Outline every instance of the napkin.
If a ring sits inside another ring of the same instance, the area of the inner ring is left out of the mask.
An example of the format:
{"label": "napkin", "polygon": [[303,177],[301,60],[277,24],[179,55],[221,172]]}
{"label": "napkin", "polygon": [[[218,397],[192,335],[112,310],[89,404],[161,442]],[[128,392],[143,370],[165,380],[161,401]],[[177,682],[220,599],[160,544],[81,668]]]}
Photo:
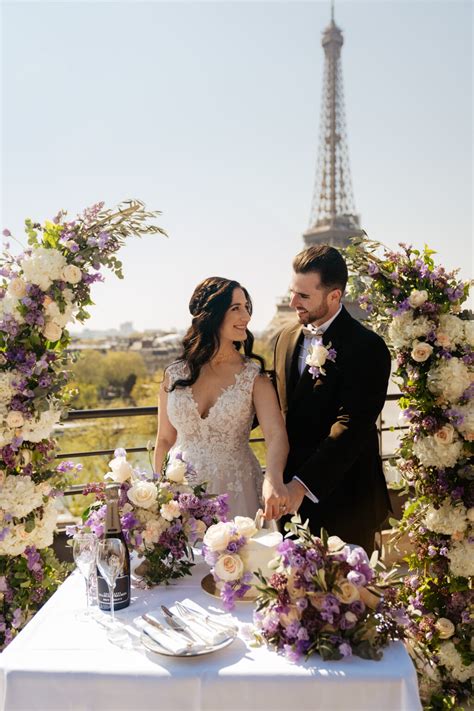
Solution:
{"label": "napkin", "polygon": [[[211,615],[209,611],[190,599],[186,599],[181,602],[189,609],[197,613],[195,616],[187,615],[181,615],[175,607],[170,608],[179,616],[191,631],[199,635],[209,644],[214,645],[222,642],[231,636],[235,636],[238,630],[237,625],[233,617],[227,615],[223,616]],[[218,624],[213,626],[213,622]]]}
{"label": "napkin", "polygon": [[165,629],[161,630],[139,617],[134,620],[134,624],[165,649],[173,654],[179,655],[185,652],[196,652],[204,648],[204,644],[198,642],[193,643],[182,635],[172,629],[168,629],[163,625]]}

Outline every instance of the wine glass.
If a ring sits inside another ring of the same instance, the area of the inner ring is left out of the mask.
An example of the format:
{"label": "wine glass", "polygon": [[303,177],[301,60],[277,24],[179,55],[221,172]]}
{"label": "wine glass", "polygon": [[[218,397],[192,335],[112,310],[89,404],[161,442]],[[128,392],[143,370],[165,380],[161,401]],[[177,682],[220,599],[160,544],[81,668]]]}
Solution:
{"label": "wine glass", "polygon": [[97,543],[97,537],[92,533],[78,533],[74,535],[73,544],[73,558],[78,568],[85,579],[86,589],[86,597],[87,605],[86,610],[78,615],[78,619],[82,619],[87,620],[90,616],[90,610],[89,587],[90,576],[96,561]]}
{"label": "wine glass", "polygon": [[129,637],[122,626],[116,623],[114,607],[114,591],[118,575],[122,572],[124,566],[126,553],[124,543],[118,538],[111,538],[102,539],[98,542],[96,563],[99,569],[108,586],[110,599],[111,619],[111,626],[109,632],[109,639],[116,642]]}

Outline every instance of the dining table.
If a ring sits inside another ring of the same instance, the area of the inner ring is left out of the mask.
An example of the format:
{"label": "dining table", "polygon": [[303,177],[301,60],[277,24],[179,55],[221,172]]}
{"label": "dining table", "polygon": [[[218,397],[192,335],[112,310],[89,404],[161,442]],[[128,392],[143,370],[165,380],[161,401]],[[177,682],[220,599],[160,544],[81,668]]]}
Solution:
{"label": "dining table", "polygon": [[235,639],[223,648],[193,656],[169,656],[145,646],[139,622],[145,613],[161,619],[161,604],[173,609],[177,601],[191,606],[195,605],[213,615],[225,615],[221,600],[203,589],[202,582],[210,570],[198,555],[192,574],[168,585],[132,587],[131,605],[115,614],[128,633],[123,641],[110,641],[108,635],[108,613],[95,614],[84,620],[80,613],[85,607],[85,581],[76,569],[0,655],[0,711],[149,711],[272,711],[296,709],[300,711],[421,711],[415,668],[401,641],[391,642],[380,661],[366,660],[354,656],[335,661],[325,661],[317,654],[294,661],[258,642],[253,633],[252,620],[255,602],[238,602],[232,612],[218,619],[226,621],[231,617],[239,631]]}

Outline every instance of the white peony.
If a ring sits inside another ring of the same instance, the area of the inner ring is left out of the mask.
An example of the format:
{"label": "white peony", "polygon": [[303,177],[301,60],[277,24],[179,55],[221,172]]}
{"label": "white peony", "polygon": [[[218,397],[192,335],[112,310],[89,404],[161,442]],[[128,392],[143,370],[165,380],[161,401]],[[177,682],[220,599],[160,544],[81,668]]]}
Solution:
{"label": "white peony", "polygon": [[32,442],[39,442],[49,437],[53,429],[60,419],[61,412],[50,407],[50,409],[41,413],[39,419],[31,419],[26,421],[22,429],[22,435],[24,440]]}
{"label": "white peony", "polygon": [[394,348],[401,349],[411,347],[413,341],[419,338],[423,338],[435,328],[435,324],[424,315],[414,318],[413,311],[408,311],[394,317],[389,326],[389,338]]}
{"label": "white peony", "polygon": [[64,281],[71,284],[77,284],[81,281],[82,277],[82,273],[80,269],[76,266],[71,264],[67,264],[62,270],[62,274],[61,275]]}
{"label": "white peony", "polygon": [[122,456],[117,456],[109,462],[109,466],[111,471],[104,477],[118,483],[122,483],[131,479],[133,473],[133,469],[131,465],[127,462],[126,457]]}
{"label": "white peony", "polygon": [[239,535],[246,538],[250,538],[257,533],[257,528],[253,519],[249,517],[236,516],[233,521]]}
{"label": "white peony", "polygon": [[161,515],[165,520],[170,521],[180,516],[181,512],[178,502],[172,499],[171,501],[162,505],[160,511]]}
{"label": "white peony", "polygon": [[66,261],[63,255],[57,250],[52,248],[48,249],[44,247],[36,247],[30,256],[23,258],[20,263],[24,277],[27,281],[37,285],[44,291],[48,290],[54,281],[62,279],[62,270],[66,265]]}
{"label": "white peony", "polygon": [[449,567],[452,574],[456,576],[468,578],[474,576],[474,546],[468,539],[464,539],[461,541],[456,541],[451,547],[448,552],[448,558],[450,562]]}
{"label": "white peony", "polygon": [[127,495],[130,501],[136,506],[146,509],[150,509],[157,502],[157,491],[156,486],[154,483],[147,481],[136,481],[128,491]]}
{"label": "white peony", "polygon": [[31,478],[26,476],[13,476],[7,475],[4,482],[1,494],[1,504],[4,511],[10,514],[15,518],[22,518],[28,515],[29,513],[43,504],[43,494],[41,489],[37,488]]}
{"label": "white peony", "polygon": [[439,508],[435,508],[433,505],[429,505],[424,516],[424,525],[431,531],[446,535],[451,535],[455,533],[462,532],[466,529],[468,524],[466,508],[463,505],[453,506],[450,500],[446,499]]}
{"label": "white peony", "polygon": [[428,297],[428,294],[426,290],[413,290],[408,298],[409,305],[413,308],[417,308],[427,301]]}
{"label": "white peony", "polygon": [[412,359],[419,363],[426,361],[431,355],[433,351],[433,347],[429,344],[424,342],[413,341],[413,347],[411,353]]}
{"label": "white peony", "polygon": [[62,329],[60,325],[56,321],[52,320],[46,320],[44,327],[43,325],[42,333],[47,340],[53,342],[58,341],[61,337],[62,333]]}
{"label": "white peony", "polygon": [[223,581],[227,582],[236,580],[242,577],[244,570],[244,565],[242,560],[238,554],[225,554],[220,556],[214,567],[214,574]]}
{"label": "white peony", "polygon": [[231,522],[220,522],[210,526],[206,532],[203,541],[204,545],[212,551],[225,550],[231,539],[232,535]]}
{"label": "white peony", "polygon": [[415,443],[413,447],[413,452],[423,466],[440,468],[447,467],[453,467],[461,456],[463,445],[459,439],[447,444],[442,442],[434,436],[427,436],[425,437],[420,437]]}
{"label": "white peony", "polygon": [[440,618],[435,622],[435,627],[439,634],[440,639],[447,639],[453,635],[455,631],[455,626],[452,621],[446,618]]}
{"label": "white peony", "polygon": [[182,483],[185,478],[187,467],[186,462],[176,459],[168,463],[165,474],[166,478],[176,483]]}
{"label": "white peony", "polygon": [[464,392],[469,386],[471,382],[470,374],[467,366],[458,358],[454,357],[447,360],[442,360],[428,372],[427,383],[429,390],[435,395],[450,403],[456,403]]}
{"label": "white peony", "polygon": [[11,279],[11,280],[8,286],[8,293],[15,299],[19,299],[23,298],[26,294],[26,284],[24,280],[20,277],[15,277]]}

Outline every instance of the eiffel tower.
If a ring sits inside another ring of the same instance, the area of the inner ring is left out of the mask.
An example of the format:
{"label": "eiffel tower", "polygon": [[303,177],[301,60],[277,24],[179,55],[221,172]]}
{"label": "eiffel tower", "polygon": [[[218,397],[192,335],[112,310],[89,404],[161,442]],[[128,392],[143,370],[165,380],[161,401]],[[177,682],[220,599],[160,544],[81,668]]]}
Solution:
{"label": "eiffel tower", "polygon": [[[315,244],[328,244],[337,248],[347,247],[350,237],[361,235],[363,231],[360,227],[359,217],[355,211],[346,135],[341,55],[341,51],[344,41],[341,29],[336,25],[334,18],[334,0],[331,1],[331,21],[322,34],[321,42],[325,55],[324,74],[320,126],[320,140],[316,173],[309,227],[302,235],[306,247]],[[271,338],[284,325],[295,318],[294,312],[289,305],[289,296],[285,296],[277,304],[277,311],[265,334]],[[346,308],[357,318],[363,317],[363,313],[356,304],[345,301]]]}

